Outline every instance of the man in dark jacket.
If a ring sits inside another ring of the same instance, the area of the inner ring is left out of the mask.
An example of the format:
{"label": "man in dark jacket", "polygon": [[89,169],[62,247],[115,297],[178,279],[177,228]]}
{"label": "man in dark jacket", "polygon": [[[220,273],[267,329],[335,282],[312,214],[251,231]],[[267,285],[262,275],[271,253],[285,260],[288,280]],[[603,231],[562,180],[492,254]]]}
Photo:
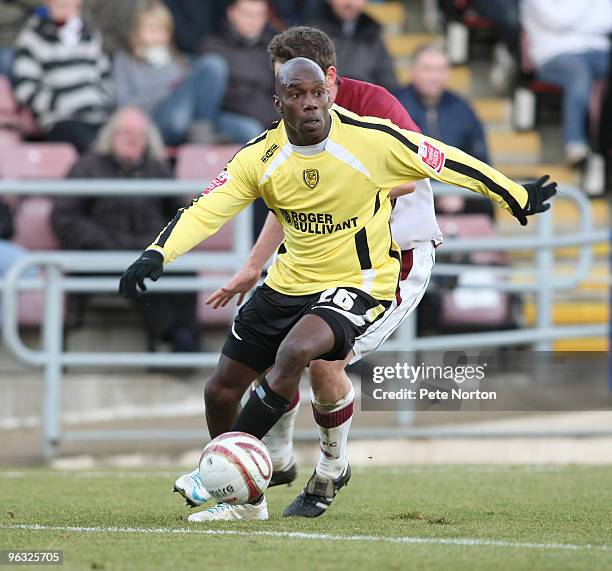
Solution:
{"label": "man in dark jacket", "polygon": [[[412,83],[407,87],[396,92],[396,96],[426,136],[430,136],[460,149],[484,162],[490,162],[483,126],[470,105],[462,98],[446,88],[449,76],[449,63],[443,48],[437,44],[430,44],[417,49],[413,56]],[[458,196],[450,196],[436,201],[437,210],[444,212],[485,213],[493,217],[493,209],[490,201],[475,197],[464,199]]]}
{"label": "man in dark jacket", "polygon": [[234,142],[241,144],[257,136],[279,117],[273,105],[274,83],[274,75],[267,56],[267,44],[275,33],[267,26],[268,6],[266,0],[234,0],[227,10],[227,21],[224,25],[221,33],[211,36],[204,41],[203,48],[204,53],[216,53],[228,61],[230,76],[221,112],[217,121],[217,129]]}
{"label": "man in dark jacket", "polygon": [[[143,242],[150,241],[183,204],[179,200],[148,197],[64,197],[56,200],[52,214],[52,226],[63,248],[73,250],[138,250]],[[69,173],[68,178],[136,179],[151,178],[171,178],[172,174],[163,158],[164,148],[159,134],[144,113],[134,108],[125,108],[116,114],[100,133],[94,150],[79,161]],[[134,303],[144,319],[146,329],[153,341],[160,340],[172,342],[173,351],[197,351],[199,347],[199,332],[196,320],[196,295],[190,293],[146,295]]]}
{"label": "man in dark jacket", "polygon": [[389,90],[395,90],[398,85],[393,65],[393,61],[383,42],[381,28],[374,20],[364,13],[366,0],[330,0],[321,8],[321,15],[309,24],[327,33],[333,40],[336,48],[338,67],[342,72],[344,76],[380,85]]}
{"label": "man in dark jacket", "polygon": [[180,51],[191,56],[195,56],[199,53],[203,39],[218,30],[224,15],[228,0],[203,1],[199,0],[163,0],[173,15],[175,25],[175,42]]}

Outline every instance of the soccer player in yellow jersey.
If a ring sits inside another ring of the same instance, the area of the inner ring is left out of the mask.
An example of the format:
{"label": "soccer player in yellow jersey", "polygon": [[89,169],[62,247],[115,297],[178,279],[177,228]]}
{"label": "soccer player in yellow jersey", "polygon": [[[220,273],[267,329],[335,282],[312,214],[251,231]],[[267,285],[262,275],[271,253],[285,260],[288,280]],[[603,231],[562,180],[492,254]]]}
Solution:
{"label": "soccer player in yellow jersey", "polygon": [[[123,273],[119,291],[128,298],[138,295],[138,287],[145,291],[144,278],[158,279],[167,264],[218,230],[225,222],[260,196],[282,223],[285,237],[266,279],[240,311],[229,333],[218,365],[205,389],[206,415],[211,438],[230,430],[247,432],[261,439],[289,406],[305,367],[313,359],[344,360],[358,337],[363,338],[384,316],[395,296],[400,272],[399,249],[390,236],[389,221],[391,213],[390,190],[409,181],[429,177],[475,190],[498,202],[526,225],[528,216],[546,210],[556,189],[554,184],[544,185],[544,179],[523,186],[513,182],[495,170],[456,149],[416,133],[403,131],[386,120],[359,117],[344,110],[331,110],[323,72],[319,66],[303,57],[287,61],[278,71],[275,104],[283,120],[245,146],[191,206],[180,211],[149,248]],[[238,506],[222,505],[191,515],[190,521],[221,519],[267,519],[267,503],[262,495],[255,503]],[[351,477],[349,466],[339,478],[327,482],[315,475],[294,503],[321,503],[321,514]],[[269,369],[240,413],[240,399],[253,380]],[[318,388],[333,395],[336,387]]]}

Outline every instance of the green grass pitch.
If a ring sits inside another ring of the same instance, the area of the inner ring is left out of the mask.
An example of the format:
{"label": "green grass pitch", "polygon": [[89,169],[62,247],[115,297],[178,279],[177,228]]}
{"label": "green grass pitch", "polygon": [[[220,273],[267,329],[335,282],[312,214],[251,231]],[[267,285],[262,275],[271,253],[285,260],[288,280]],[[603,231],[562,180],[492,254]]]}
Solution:
{"label": "green grass pitch", "polygon": [[[439,466],[421,467],[355,469],[349,486],[341,491],[330,510],[320,518],[310,520],[280,517],[282,510],[301,488],[297,485],[272,489],[268,494],[270,521],[188,525],[182,499],[169,491],[174,478],[182,472],[164,469],[64,471],[37,469],[0,470],[0,549],[64,549],[64,570],[164,570],[199,569],[222,570],[324,570],[329,569],[418,570],[612,570],[612,467],[573,467]],[[309,474],[301,472],[298,482],[302,486]]]}

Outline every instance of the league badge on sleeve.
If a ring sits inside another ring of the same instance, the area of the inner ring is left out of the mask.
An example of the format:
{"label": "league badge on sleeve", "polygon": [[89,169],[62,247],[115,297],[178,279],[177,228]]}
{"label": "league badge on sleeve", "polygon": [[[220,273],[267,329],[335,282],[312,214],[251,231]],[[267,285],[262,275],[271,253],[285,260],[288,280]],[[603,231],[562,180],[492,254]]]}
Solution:
{"label": "league badge on sleeve", "polygon": [[423,163],[433,170],[435,172],[439,174],[443,169],[445,162],[445,153],[427,141],[423,141],[419,146],[418,153]]}
{"label": "league badge on sleeve", "polygon": [[231,181],[231,176],[228,172],[224,170],[211,181],[207,187],[203,191],[202,195],[208,195],[219,187],[225,185],[230,179]]}

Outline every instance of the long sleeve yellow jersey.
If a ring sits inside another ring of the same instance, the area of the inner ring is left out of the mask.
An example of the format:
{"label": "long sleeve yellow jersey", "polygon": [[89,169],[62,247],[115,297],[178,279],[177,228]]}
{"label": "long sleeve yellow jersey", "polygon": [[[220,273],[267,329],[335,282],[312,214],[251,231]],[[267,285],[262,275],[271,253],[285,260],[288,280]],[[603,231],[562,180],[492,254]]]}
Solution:
{"label": "long sleeve yellow jersey", "polygon": [[213,234],[226,222],[260,196],[283,224],[285,240],[277,252],[266,281],[270,287],[287,295],[311,294],[332,287],[349,286],[359,288],[380,300],[392,300],[395,294],[400,266],[400,250],[392,238],[389,224],[392,208],[388,195],[392,188],[410,181],[429,177],[481,193],[515,213],[522,212],[528,199],[526,190],[491,167],[454,148],[420,134],[400,129],[387,120],[370,117],[361,117],[336,106],[331,111],[332,125],[328,138],[317,154],[305,154],[288,141],[283,121],[279,122],[239,151],[223,171],[187,208],[182,208],[149,248],[162,254],[167,264]]}

